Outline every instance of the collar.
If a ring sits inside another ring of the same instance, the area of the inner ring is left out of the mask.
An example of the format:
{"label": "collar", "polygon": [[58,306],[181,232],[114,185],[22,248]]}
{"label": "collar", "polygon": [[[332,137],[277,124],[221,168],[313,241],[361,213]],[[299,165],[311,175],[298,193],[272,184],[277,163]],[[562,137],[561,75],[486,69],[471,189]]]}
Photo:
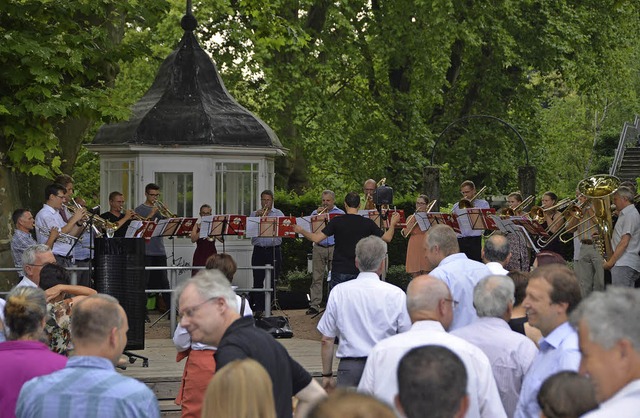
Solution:
{"label": "collar", "polygon": [[43,210],[44,210],[50,213],[54,214],[59,213],[58,210],[59,209],[55,209],[49,205],[45,203],[43,206]]}
{"label": "collar", "polygon": [[33,287],[38,288],[39,286],[32,281],[26,276],[23,276],[22,280],[15,286],[18,287]]}
{"label": "collar", "polygon": [[546,349],[552,348],[557,349],[564,340],[569,336],[575,332],[575,331],[568,322],[564,322],[553,330],[548,336],[544,337],[539,341],[539,345],[541,349],[545,348]]}
{"label": "collar", "polygon": [[468,260],[468,258],[465,253],[456,253],[448,256],[441,260],[441,261],[438,265],[438,267],[443,266],[443,265],[457,261],[464,260]]}
{"label": "collar", "polygon": [[380,277],[374,272],[360,272],[356,278],[356,279],[369,280],[375,280],[379,281],[380,279]]}
{"label": "collar", "polygon": [[634,204],[632,203],[631,203],[625,207],[625,208],[620,211],[620,216],[628,214],[629,212],[634,210],[635,208]]}
{"label": "collar", "polygon": [[473,322],[475,323],[482,323],[487,324],[494,327],[498,327],[506,329],[511,330],[511,329],[506,321],[501,318],[491,317],[480,317]]}
{"label": "collar", "polygon": [[417,321],[413,323],[411,327],[411,331],[420,331],[441,332],[446,332],[446,331],[440,322],[433,320],[420,320],[422,321]]}
{"label": "collar", "polygon": [[72,356],[68,361],[66,367],[83,368],[88,368],[101,369],[115,371],[113,363],[110,360],[103,357],[95,356]]}
{"label": "collar", "polygon": [[26,350],[49,350],[49,347],[43,343],[39,341],[29,340],[16,340],[14,341],[7,341],[0,343],[0,351],[10,350],[8,351],[17,350],[21,351]]}
{"label": "collar", "polygon": [[246,317],[241,317],[235,320],[227,329],[222,336],[221,341],[225,339],[229,334],[238,329],[243,328],[256,326],[254,320],[252,316],[244,316]]}

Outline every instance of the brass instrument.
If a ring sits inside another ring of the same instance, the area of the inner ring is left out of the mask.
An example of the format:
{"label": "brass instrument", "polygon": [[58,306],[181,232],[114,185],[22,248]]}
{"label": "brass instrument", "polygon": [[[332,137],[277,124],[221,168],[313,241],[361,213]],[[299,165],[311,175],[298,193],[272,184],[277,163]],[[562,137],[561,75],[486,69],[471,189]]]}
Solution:
{"label": "brass instrument", "polygon": [[317,215],[321,215],[325,213],[328,209],[328,207],[326,206],[321,206],[315,211],[317,211]]}
{"label": "brass instrument", "polygon": [[466,209],[473,208],[474,206],[474,202],[479,196],[485,192],[487,186],[483,186],[471,199],[464,199],[466,198],[461,199],[458,203],[458,208],[461,209]]}
{"label": "brass instrument", "polygon": [[517,213],[524,208],[533,202],[534,198],[534,195],[530,195],[514,208],[506,207],[501,209],[500,216],[503,217],[507,217],[516,216]]}
{"label": "brass instrument", "polygon": [[[57,227],[52,227],[58,229],[58,236],[55,241],[58,241],[72,245],[74,241],[78,239],[78,238],[72,235],[64,233]],[[37,226],[37,230],[41,234],[46,237],[49,237],[50,233],[51,232],[39,226]]]}
{"label": "brass instrument", "polygon": [[[546,232],[550,235],[549,238],[540,237],[537,242],[540,247],[543,247],[547,245],[556,238],[560,237],[565,233],[569,232],[569,229],[573,230],[576,227],[571,227],[570,224],[573,220],[582,220],[584,216],[582,209],[583,204],[581,203],[577,204],[572,202],[561,212],[561,216],[556,220],[555,220],[547,227]],[[555,232],[553,229],[559,222],[564,222]],[[565,243],[571,240],[566,240]]]}
{"label": "brass instrument", "polygon": [[[119,228],[117,224],[109,221],[95,214],[89,214],[83,218],[84,227],[89,220],[89,218],[92,218],[93,226],[95,234],[101,237],[102,233],[98,229],[105,230],[109,228],[115,229]],[[81,204],[80,206],[72,197],[71,203],[66,204],[67,209],[72,213],[76,214],[75,213],[76,210],[82,208]]]}
{"label": "brass instrument", "polygon": [[174,218],[178,216],[170,210],[162,201],[158,200],[154,201],[154,205],[158,210],[158,211],[162,217],[167,218]]}
{"label": "brass instrument", "polygon": [[[267,205],[263,207],[258,211],[256,211],[256,215],[262,218],[263,218],[267,217],[269,212],[271,208],[270,205]],[[259,216],[258,214],[259,212]]]}
{"label": "brass instrument", "polygon": [[570,198],[563,199],[555,205],[548,208],[543,208],[539,206],[533,206],[528,214],[532,221],[535,221],[542,225],[545,221],[545,212],[553,210],[557,210],[565,207],[573,202]]}
{"label": "brass instrument", "polygon": [[[418,223],[415,219],[415,214],[411,214],[407,219],[405,228],[400,231],[401,235],[405,238],[408,238],[411,234],[411,233]],[[427,213],[431,211],[437,202],[437,199],[433,199],[423,211],[420,211]],[[410,224],[413,220],[413,222],[410,226]]]}

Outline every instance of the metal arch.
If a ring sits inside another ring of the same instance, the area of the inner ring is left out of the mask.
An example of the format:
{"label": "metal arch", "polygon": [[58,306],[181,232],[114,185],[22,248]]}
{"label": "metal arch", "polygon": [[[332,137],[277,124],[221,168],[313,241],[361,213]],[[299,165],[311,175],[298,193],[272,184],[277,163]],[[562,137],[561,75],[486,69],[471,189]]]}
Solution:
{"label": "metal arch", "polygon": [[516,130],[514,126],[503,120],[497,117],[489,115],[469,115],[456,120],[449,124],[441,133],[436,140],[434,144],[431,156],[431,165],[434,166],[434,160],[436,148],[438,144],[446,132],[453,126],[462,121],[470,119],[474,119],[485,118],[495,120],[501,123],[511,129],[516,135],[520,141],[524,149],[526,161],[526,165],[529,166],[529,160],[528,149],[520,133]]}

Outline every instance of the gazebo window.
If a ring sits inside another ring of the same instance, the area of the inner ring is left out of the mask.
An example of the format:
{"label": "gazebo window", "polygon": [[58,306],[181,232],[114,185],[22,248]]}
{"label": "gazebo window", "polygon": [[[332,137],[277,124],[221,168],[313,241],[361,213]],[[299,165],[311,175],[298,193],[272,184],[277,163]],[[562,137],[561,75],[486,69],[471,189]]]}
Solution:
{"label": "gazebo window", "polygon": [[193,173],[189,172],[155,172],[155,182],[160,188],[162,202],[173,212],[179,216],[192,216],[193,212]]}
{"label": "gazebo window", "polygon": [[114,191],[118,191],[122,193],[126,201],[126,208],[133,209],[136,205],[134,200],[136,195],[135,184],[135,165],[134,160],[109,160],[104,162],[104,170],[106,177],[105,191],[107,196]]}
{"label": "gazebo window", "polygon": [[213,213],[224,214],[240,214],[249,215],[251,211],[255,209],[255,200],[258,192],[259,172],[259,163],[225,162],[218,162],[215,164],[216,206]]}

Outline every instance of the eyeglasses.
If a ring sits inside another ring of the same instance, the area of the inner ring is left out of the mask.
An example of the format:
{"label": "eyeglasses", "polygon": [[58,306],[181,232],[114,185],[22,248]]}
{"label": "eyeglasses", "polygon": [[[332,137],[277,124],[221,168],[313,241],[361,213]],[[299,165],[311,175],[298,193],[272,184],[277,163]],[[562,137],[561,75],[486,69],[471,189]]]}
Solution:
{"label": "eyeglasses", "polygon": [[61,199],[64,199],[66,195],[62,194],[64,195],[57,195],[56,193],[55,197],[57,197]]}
{"label": "eyeglasses", "polygon": [[212,297],[198,304],[191,307],[184,309],[181,313],[180,311],[178,315],[180,320],[184,317],[190,318],[205,304],[209,302],[219,298],[220,297]]}
{"label": "eyeglasses", "polygon": [[53,262],[48,262],[50,263],[36,264],[25,264],[28,266],[37,267],[41,267],[45,266],[49,264],[57,264]]}
{"label": "eyeglasses", "polygon": [[444,300],[451,303],[454,310],[459,304],[459,301],[458,301],[451,299],[446,298],[442,300]]}

